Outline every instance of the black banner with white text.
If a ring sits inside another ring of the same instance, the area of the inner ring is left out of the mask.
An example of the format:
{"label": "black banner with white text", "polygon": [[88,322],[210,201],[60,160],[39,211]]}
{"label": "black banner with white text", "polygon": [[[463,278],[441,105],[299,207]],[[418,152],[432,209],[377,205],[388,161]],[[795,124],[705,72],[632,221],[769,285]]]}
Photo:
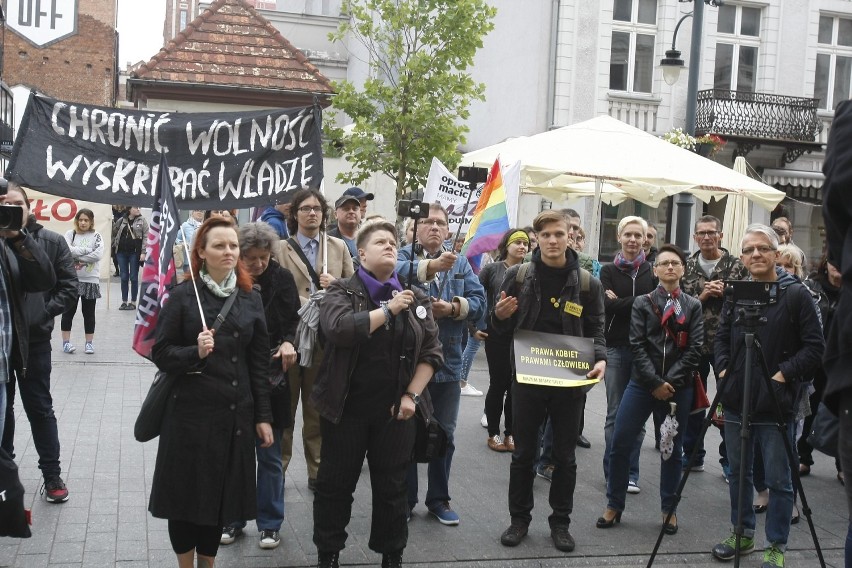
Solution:
{"label": "black banner with white text", "polygon": [[6,176],[24,186],[55,195],[93,202],[149,207],[153,205],[161,154],[165,154],[169,164],[169,176],[177,205],[182,209],[242,208],[273,203],[286,192],[308,187],[319,187],[323,174],[321,135],[321,111],[319,106],[276,110],[205,113],[172,113],[109,108],[61,101],[31,94],[16,140]]}

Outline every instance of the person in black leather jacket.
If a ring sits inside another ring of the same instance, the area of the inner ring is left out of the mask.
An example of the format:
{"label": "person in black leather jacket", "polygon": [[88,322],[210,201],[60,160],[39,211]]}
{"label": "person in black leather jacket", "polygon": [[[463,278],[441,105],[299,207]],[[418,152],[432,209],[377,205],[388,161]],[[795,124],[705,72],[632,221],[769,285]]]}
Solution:
{"label": "person in black leather jacket", "polygon": [[14,441],[15,427],[13,403],[15,399],[16,383],[21,395],[21,401],[30,423],[34,445],[39,457],[39,467],[44,478],[45,497],[48,502],[59,503],[68,500],[68,491],[61,477],[59,435],[50,389],[51,375],[51,348],[50,344],[55,318],[77,302],[77,277],[70,251],[63,236],[45,228],[37,222],[34,215],[29,215],[29,200],[24,190],[14,184],[10,184],[5,203],[23,207],[28,219],[26,228],[32,237],[42,248],[49,259],[56,275],[56,284],[49,290],[42,293],[27,294],[25,305],[29,324],[29,345],[26,380],[18,382],[12,376],[7,384],[7,395],[6,426],[2,439],[2,448],[14,457]]}
{"label": "person in black leather jacket", "polygon": [[[682,292],[679,285],[685,269],[686,258],[681,249],[669,243],[659,248],[653,270],[660,283],[656,290],[636,297],[633,303],[629,332],[635,372],[627,386],[618,408],[612,442],[607,490],[608,505],[603,515],[597,522],[597,528],[609,528],[620,519],[625,508],[630,458],[637,435],[652,413],[661,418],[671,413],[671,403],[676,404],[675,415],[680,427],[670,452],[663,444],[661,454],[660,477],[661,510],[664,522],[669,512],[675,513],[676,502],[674,496],[681,477],[682,432],[692,409],[693,393],[693,373],[699,366],[704,337],[702,307],[697,299]],[[676,534],[678,526],[677,517],[673,516],[664,528],[668,534]]]}
{"label": "person in black leather jacket", "polygon": [[[29,324],[24,305],[28,293],[44,292],[51,289],[56,283],[56,276],[49,259],[41,247],[25,229],[18,231],[5,230],[0,232],[3,242],[0,248],[0,307],[0,341],[4,342],[0,353],[7,354],[0,357],[0,439],[2,439],[5,424],[6,404],[6,384],[14,372],[16,378],[23,380],[26,375],[29,349]],[[0,196],[0,204],[5,204],[8,198],[8,194]]]}

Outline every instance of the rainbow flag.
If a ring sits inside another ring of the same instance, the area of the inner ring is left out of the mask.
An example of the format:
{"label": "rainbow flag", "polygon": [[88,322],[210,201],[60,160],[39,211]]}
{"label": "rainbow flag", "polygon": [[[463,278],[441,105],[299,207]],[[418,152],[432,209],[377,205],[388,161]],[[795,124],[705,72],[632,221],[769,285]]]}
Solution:
{"label": "rainbow flag", "polygon": [[475,273],[479,274],[481,257],[483,253],[496,249],[501,239],[509,228],[505,189],[503,183],[499,156],[492,167],[473,214],[461,253],[468,258]]}

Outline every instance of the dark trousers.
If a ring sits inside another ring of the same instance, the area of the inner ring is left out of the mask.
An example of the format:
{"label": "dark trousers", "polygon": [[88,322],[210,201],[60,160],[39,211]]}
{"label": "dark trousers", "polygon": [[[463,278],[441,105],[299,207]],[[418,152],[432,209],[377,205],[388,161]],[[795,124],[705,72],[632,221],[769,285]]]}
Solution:
{"label": "dark trousers", "polygon": [[[87,334],[94,334],[95,330],[95,310],[97,299],[88,299],[80,298],[78,303],[82,304],[82,310],[84,321],[84,332]],[[61,319],[61,331],[71,331],[73,320],[77,310],[77,302],[71,308],[63,313]]]}
{"label": "dark trousers", "polygon": [[510,356],[511,350],[511,339],[501,337],[493,339],[489,336],[485,341],[485,347],[490,379],[490,384],[485,400],[485,412],[488,424],[488,433],[489,437],[500,434],[500,424],[501,416],[504,415],[505,424],[504,431],[506,435],[512,434],[512,391],[511,386],[514,373]]}
{"label": "dark trousers", "polygon": [[[706,411],[703,411],[690,414],[683,433],[683,465],[685,468],[693,451],[697,447],[697,454],[694,466],[703,464],[706,453],[704,446],[704,438],[699,436]],[[701,376],[704,387],[706,392],[708,377],[710,372],[712,355],[702,355],[698,370]],[[659,428],[657,428],[657,436],[659,436]],[[714,410],[710,408],[710,413]]]}
{"label": "dark trousers", "polygon": [[372,494],[372,517],[369,549],[379,553],[395,552],[405,548],[408,536],[407,517],[408,512],[406,472],[414,442],[415,426],[413,420],[398,421],[388,413],[370,417],[352,416],[344,412],[339,424],[334,424],[324,418],[320,418],[320,427],[323,440],[314,501],[314,542],[319,552],[335,552],[344,549],[347,536],[346,528],[351,518],[353,497],[365,456],[369,465]]}
{"label": "dark trousers", "polygon": [[533,485],[535,474],[533,466],[539,441],[539,429],[546,415],[549,414],[553,431],[552,463],[555,467],[550,487],[549,502],[553,512],[549,517],[550,526],[569,525],[573,506],[573,495],[576,483],[576,464],[575,453],[580,421],[585,397],[575,389],[524,384],[513,382],[513,434],[516,446],[510,469],[509,495],[509,510],[513,521],[528,525],[532,520],[531,512],[534,506]]}
{"label": "dark trousers", "polygon": [[[49,349],[49,342],[38,342],[30,346],[26,379],[18,383],[22,403],[30,423],[34,445],[39,457],[39,466],[45,478],[60,475],[60,447],[57,422],[53,409],[53,403],[50,391],[51,363],[51,355]],[[5,427],[2,440],[2,448],[14,457],[14,439],[15,425],[13,403],[15,396],[16,383],[13,375],[6,385],[8,401],[6,412]]]}
{"label": "dark trousers", "polygon": [[[845,472],[852,472],[852,389],[848,389],[840,393],[840,402],[838,410],[839,422],[839,436],[838,451],[841,468]],[[849,521],[845,546],[846,568],[852,568],[852,476],[845,482],[845,490],[847,501],[847,513]]]}

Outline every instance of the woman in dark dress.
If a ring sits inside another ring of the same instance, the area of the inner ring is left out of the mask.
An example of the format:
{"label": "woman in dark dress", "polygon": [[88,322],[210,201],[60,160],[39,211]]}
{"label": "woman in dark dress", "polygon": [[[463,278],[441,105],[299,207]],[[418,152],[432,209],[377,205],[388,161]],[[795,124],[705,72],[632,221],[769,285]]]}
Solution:
{"label": "woman in dark dress", "polygon": [[[256,444],[257,466],[257,528],[259,532],[259,546],[263,549],[275,549],[280,543],[280,528],[284,519],[284,476],[281,446],[281,438],[284,428],[290,425],[290,392],[285,373],[296,361],[296,352],[294,346],[296,330],[299,320],[300,301],[293,276],[289,270],[281,266],[274,258],[274,250],[280,241],[277,232],[265,222],[247,223],[239,228],[240,256],[240,265],[251,277],[262,298],[271,347],[270,380],[274,443],[268,447],[263,447],[258,439]],[[246,525],[245,519],[223,527],[220,544],[227,545],[233,543]]]}
{"label": "woman in dark dress", "polygon": [[[356,241],[361,265],[352,277],[335,280],[328,288],[320,307],[320,323],[326,340],[324,357],[311,398],[321,416],[322,449],[314,502],[314,542],[317,547],[320,568],[337,568],[339,551],[344,548],[355,490],[365,456],[368,460],[372,490],[372,521],[369,548],[382,554],[382,567],[401,567],[402,552],[407,542],[407,517],[408,513],[406,473],[414,445],[416,426],[412,420],[416,404],[427,404],[422,409],[428,413],[428,401],[421,403],[420,398],[433,374],[444,363],[437,328],[432,316],[429,299],[423,294],[409,290],[403,291],[395,271],[397,251],[395,226],[385,220],[362,226]],[[400,369],[403,338],[408,367]]]}
{"label": "woman in dark dress", "polygon": [[[251,277],[239,267],[239,244],[235,227],[226,219],[210,219],[199,228],[193,244],[191,262],[205,323],[201,318],[192,282],[187,281],[175,287],[160,314],[152,357],[159,369],[176,376],[171,398],[163,420],[148,510],[154,517],[167,519],[171,542],[181,568],[192,567],[197,552],[199,566],[212,566],[218,549],[222,526],[232,519],[253,519],[256,513],[255,464],[255,434],[266,448],[273,443],[269,394],[269,339],[260,295],[252,290]],[[233,305],[215,335],[210,330],[230,294],[237,294]]]}

